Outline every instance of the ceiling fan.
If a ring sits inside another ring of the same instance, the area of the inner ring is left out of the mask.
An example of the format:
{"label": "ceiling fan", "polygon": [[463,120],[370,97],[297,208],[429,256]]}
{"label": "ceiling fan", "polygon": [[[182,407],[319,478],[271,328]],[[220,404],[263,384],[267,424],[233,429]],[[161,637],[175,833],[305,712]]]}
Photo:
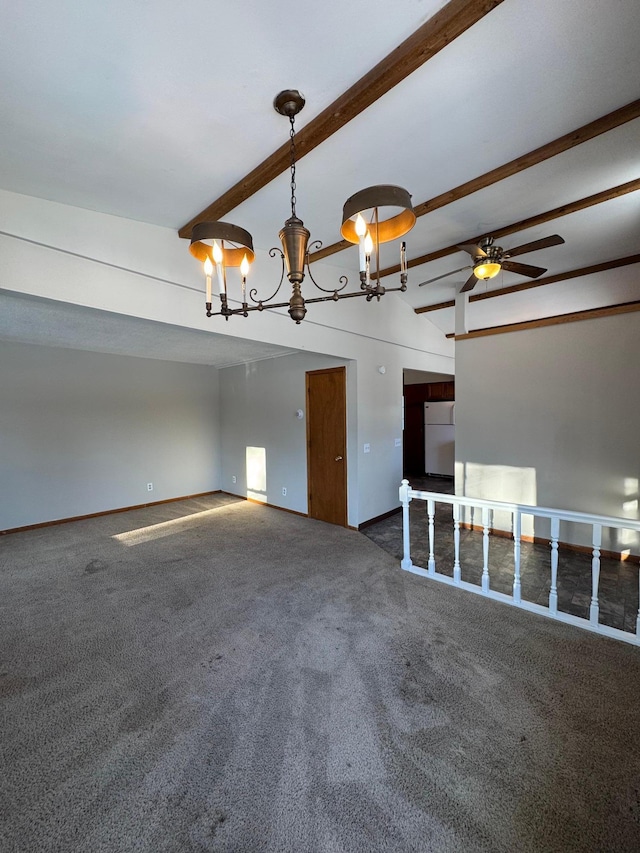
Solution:
{"label": "ceiling fan", "polygon": [[431,279],[418,285],[423,286],[467,269],[473,268],[473,272],[459,292],[471,291],[480,279],[488,280],[494,277],[502,270],[512,272],[532,278],[536,278],[546,272],[545,268],[509,261],[511,257],[535,251],[564,243],[564,239],[557,234],[506,250],[499,246],[494,245],[494,238],[489,236],[482,238],[478,244],[461,244],[457,248],[470,254],[473,259],[473,264]]}

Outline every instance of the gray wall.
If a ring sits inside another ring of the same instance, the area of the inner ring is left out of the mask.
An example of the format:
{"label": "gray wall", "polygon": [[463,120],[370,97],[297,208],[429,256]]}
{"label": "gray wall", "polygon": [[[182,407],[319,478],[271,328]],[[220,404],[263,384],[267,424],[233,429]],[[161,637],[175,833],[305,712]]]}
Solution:
{"label": "gray wall", "polygon": [[[348,497],[350,523],[355,523],[358,497],[357,483],[355,366],[352,362],[314,354],[296,354],[220,370],[222,472],[221,481],[223,490],[303,513],[307,513],[306,398],[306,371],[342,365],[347,365],[348,450],[347,467],[349,484]],[[266,481],[264,490],[252,492],[247,481],[246,447],[265,448]],[[304,412],[302,420],[296,417],[297,409]],[[282,487],[287,488],[287,496],[282,495]],[[236,483],[231,482],[234,475],[237,479]]]}
{"label": "gray wall", "polygon": [[[0,530],[219,489],[218,379],[215,368],[6,342],[0,342]],[[146,491],[148,481],[154,484],[153,492]]]}
{"label": "gray wall", "polygon": [[[456,344],[456,492],[461,494],[638,519],[640,468],[640,357],[638,353],[639,314],[635,313],[461,341]],[[614,536],[604,547],[638,549],[637,536]],[[565,529],[562,539],[587,544],[590,538],[579,530]],[[546,537],[546,532],[538,525],[535,532]]]}

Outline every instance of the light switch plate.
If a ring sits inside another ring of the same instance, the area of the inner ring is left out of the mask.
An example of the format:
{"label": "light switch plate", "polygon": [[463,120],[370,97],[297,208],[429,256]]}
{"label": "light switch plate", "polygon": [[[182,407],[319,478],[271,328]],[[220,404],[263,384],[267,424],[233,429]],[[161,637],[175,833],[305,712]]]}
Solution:
{"label": "light switch plate", "polygon": [[366,453],[370,453],[370,445],[369,443],[365,443],[363,448],[363,452]]}
{"label": "light switch plate", "polygon": [[401,447],[402,444],[402,440],[400,438],[396,438],[395,441],[395,447]]}

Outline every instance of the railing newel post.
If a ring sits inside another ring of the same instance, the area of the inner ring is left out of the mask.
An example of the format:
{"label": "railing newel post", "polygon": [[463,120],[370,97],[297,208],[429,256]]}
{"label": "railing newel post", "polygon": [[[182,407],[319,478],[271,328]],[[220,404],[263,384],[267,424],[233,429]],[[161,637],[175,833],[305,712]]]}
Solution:
{"label": "railing newel post", "polygon": [[411,569],[412,565],[410,550],[410,532],[409,509],[409,504],[412,499],[410,495],[410,486],[408,480],[403,479],[399,491],[399,497],[402,504],[403,518],[403,558],[401,562],[401,568],[406,570]]}

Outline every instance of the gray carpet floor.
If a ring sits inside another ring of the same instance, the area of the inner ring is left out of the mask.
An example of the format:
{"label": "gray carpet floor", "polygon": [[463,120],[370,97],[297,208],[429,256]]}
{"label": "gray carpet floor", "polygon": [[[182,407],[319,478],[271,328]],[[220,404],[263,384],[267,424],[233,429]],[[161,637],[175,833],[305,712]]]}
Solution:
{"label": "gray carpet floor", "polygon": [[402,572],[395,559],[361,534],[220,495],[1,537],[0,546],[1,850],[5,853],[164,853],[215,851],[227,853],[363,853],[371,851],[637,851],[640,847],[640,655],[637,649]]}

